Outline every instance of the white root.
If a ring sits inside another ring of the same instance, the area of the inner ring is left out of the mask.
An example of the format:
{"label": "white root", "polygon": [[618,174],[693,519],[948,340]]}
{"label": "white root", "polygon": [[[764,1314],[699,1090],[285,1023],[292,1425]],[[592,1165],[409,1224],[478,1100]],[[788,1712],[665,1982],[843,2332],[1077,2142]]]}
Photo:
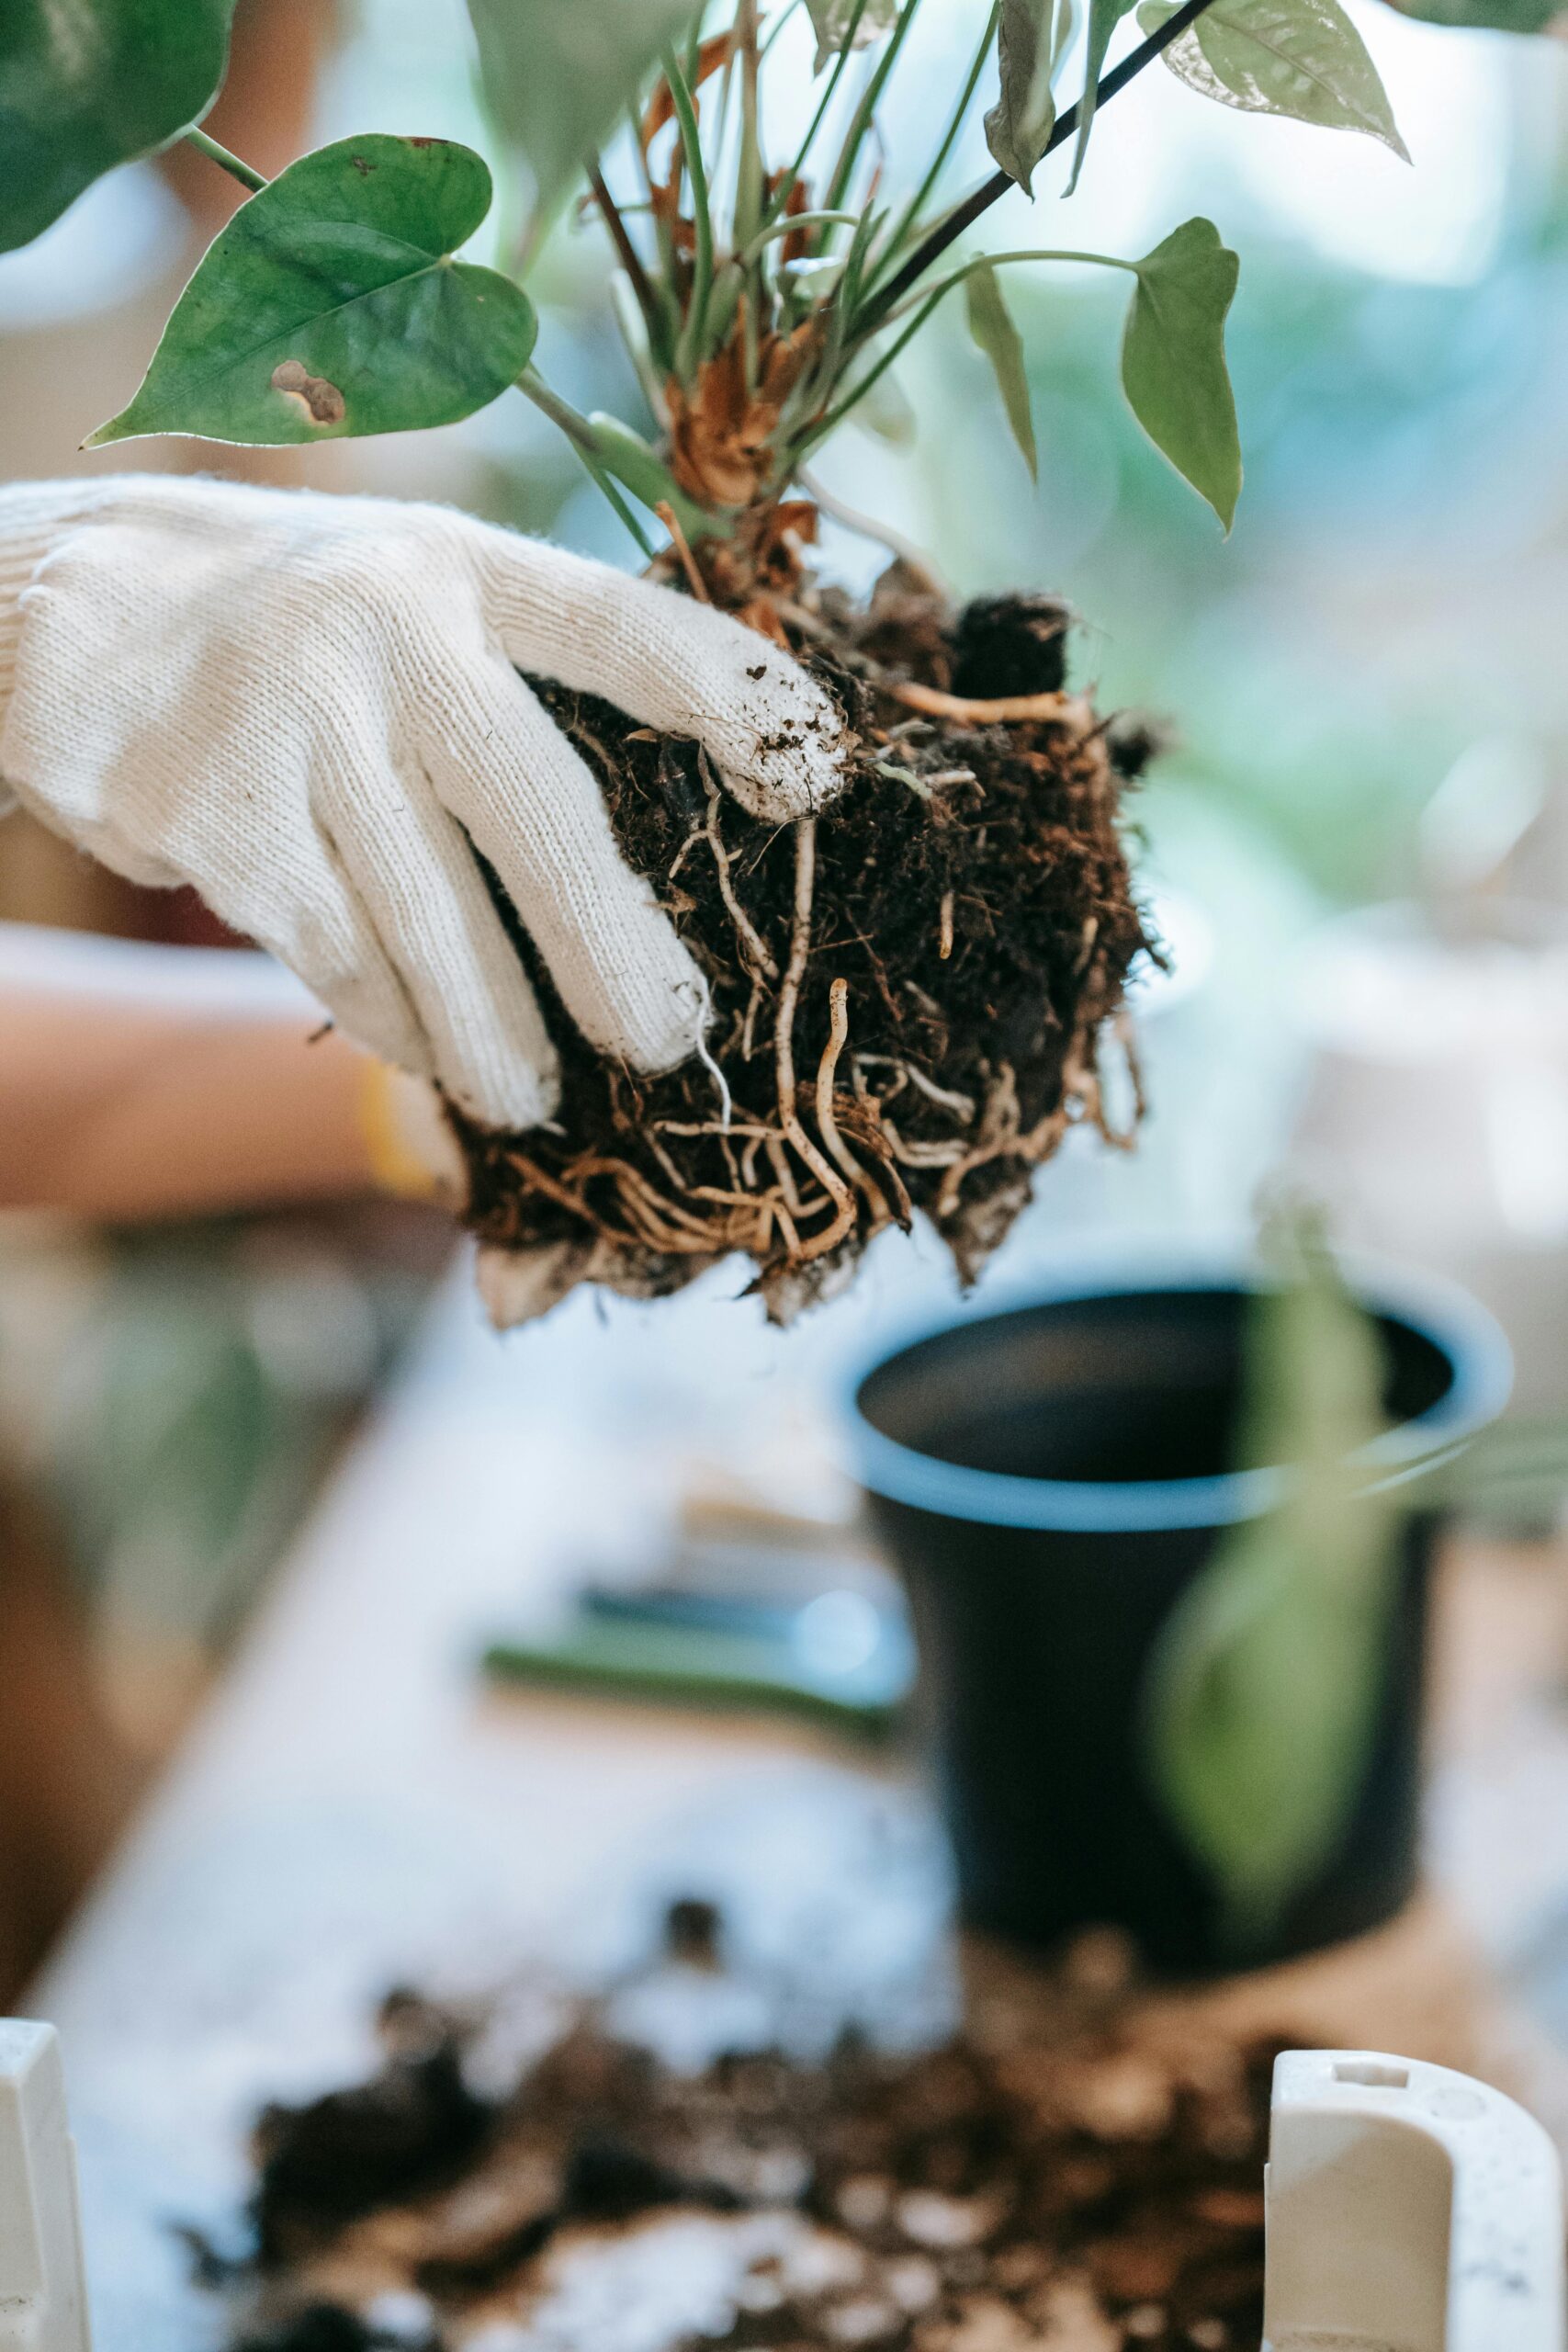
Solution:
{"label": "white root", "polygon": [[943,1088],[931,1080],[914,1064],[894,1056],[868,1053],[855,1056],[856,1063],[866,1068],[876,1066],[889,1067],[900,1074],[900,1086],[906,1082],[912,1084],[932,1102],[952,1112],[968,1125],[975,1118],[976,1107],[973,1098],[956,1091]]}
{"label": "white root", "polygon": [[1086,726],[1092,721],[1092,712],[1083,697],[1056,691],[993,698],[974,698],[954,695],[911,681],[895,681],[886,690],[908,707],[925,715],[973,727],[997,723],[1059,720]]}
{"label": "white root", "polygon": [[903,1165],[914,1168],[949,1168],[964,1158],[966,1147],[961,1140],[955,1139],[945,1142],[906,1142],[891,1119],[884,1112],[882,1128],[894,1159]]}
{"label": "white root", "polygon": [[841,1240],[855,1223],[854,1192],[810,1139],[798,1117],[793,1034],[800,987],[809,953],[815,877],[816,819],[805,818],[795,825],[795,867],[791,952],[781,988],[775,1031],[775,1070],[780,1120],[785,1137],[837,1205],[831,1223],[800,1245],[799,1257],[803,1262],[825,1254]]}
{"label": "white root", "polygon": [[844,1140],[837,1124],[832,1102],[837,1066],[848,1035],[848,981],[840,976],[832,980],[829,990],[830,1032],[818,1066],[815,1090],[815,1105],[818,1127],[829,1153],[842,1173],[864,1194],[875,1216],[886,1222],[891,1215],[886,1195],[873,1175],[859,1162]]}
{"label": "white root", "polygon": [[721,796],[705,750],[699,749],[699,767],[707,799],[705,832],[713,853],[721,896],[738,934],[753,977],[760,972],[772,981],[778,978],[778,965],[734,891],[728,854],[723,843],[720,830]]}

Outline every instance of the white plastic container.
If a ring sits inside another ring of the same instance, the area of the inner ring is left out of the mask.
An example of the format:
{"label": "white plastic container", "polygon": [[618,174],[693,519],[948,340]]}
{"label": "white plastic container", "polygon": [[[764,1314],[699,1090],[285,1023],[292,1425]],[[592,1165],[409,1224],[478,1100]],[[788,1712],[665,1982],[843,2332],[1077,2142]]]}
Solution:
{"label": "white plastic container", "polygon": [[50,2026],[0,2019],[0,2352],[88,2352],[90,2337],[83,2267],[75,2153],[69,2132],[58,2039]]}
{"label": "white plastic container", "polygon": [[1268,2171],[1265,2352],[1564,2352],[1563,2188],[1556,2151],[1540,2126],[1514,2102],[1477,2081],[1435,2065],[1365,2051],[1287,2052],[1276,2062]]}

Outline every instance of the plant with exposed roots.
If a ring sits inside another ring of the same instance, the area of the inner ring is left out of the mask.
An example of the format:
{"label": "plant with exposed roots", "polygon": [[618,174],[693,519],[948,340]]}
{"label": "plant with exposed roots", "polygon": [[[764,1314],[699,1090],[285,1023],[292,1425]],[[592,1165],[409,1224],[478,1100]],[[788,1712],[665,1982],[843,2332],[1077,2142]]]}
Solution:
{"label": "plant with exposed roots", "polygon": [[[1209,220],[1187,220],[1136,259],[1046,244],[979,252],[963,242],[990,208],[1069,147],[1075,182],[1100,110],[1155,58],[1208,98],[1403,143],[1368,50],[1337,0],[996,0],[930,150],[888,160],[879,129],[923,0],[779,0],[766,24],[755,0],[468,0],[488,107],[509,169],[525,185],[527,229],[505,271],[455,259],[490,208],[490,171],[472,152],[438,140],[361,137],[308,153],[269,184],[196,127],[220,82],[231,0],[137,0],[86,1],[70,74],[39,16],[0,34],[0,97],[38,136],[0,155],[0,247],[23,242],[108,164],[183,134],[244,183],[248,197],[180,297],[141,388],[95,444],[160,431],[291,444],[455,422],[514,385],[558,425],[660,578],[718,605],[818,669],[843,705],[853,756],[843,797],[781,836],[724,800],[694,744],[656,739],[603,704],[540,686],[603,784],[623,849],[653,884],[705,978],[710,1014],[703,1056],[666,1078],[640,1079],[596,1056],[558,1016],[565,1083],[559,1123],[518,1136],[489,1134],[457,1114],[497,1311],[535,1312],[584,1277],[656,1294],[739,1250],[781,1317],[848,1269],[872,1234],[926,1210],[968,1276],[1006,1232],[1036,1169],[1077,1121],[1123,1142],[1107,1114],[1100,1063],[1145,937],[1117,827],[1119,792],[1147,757],[1147,734],[1066,689],[1067,608],[1045,597],[996,598],[954,612],[915,551],[825,493],[811,465],[845,422],[887,396],[900,356],[945,298],[961,292],[1023,462],[1036,463],[1025,353],[1003,289],[1014,267],[1111,269],[1130,282],[1120,380],[1136,421],[1228,527],[1242,481],[1239,441],[1223,343],[1238,264]],[[550,221],[571,198],[613,246],[612,300],[647,402],[642,424],[573,409],[533,365],[535,313],[521,282]],[[810,558],[822,510],[885,539],[895,560],[863,607],[821,582]],[[816,76],[796,120],[779,106],[777,48],[810,24]],[[1440,17],[1538,29],[1547,0],[1421,0]],[[955,195],[948,173],[971,109],[983,100],[993,173]],[[1119,22],[1136,6],[1139,40],[1107,68]]]}

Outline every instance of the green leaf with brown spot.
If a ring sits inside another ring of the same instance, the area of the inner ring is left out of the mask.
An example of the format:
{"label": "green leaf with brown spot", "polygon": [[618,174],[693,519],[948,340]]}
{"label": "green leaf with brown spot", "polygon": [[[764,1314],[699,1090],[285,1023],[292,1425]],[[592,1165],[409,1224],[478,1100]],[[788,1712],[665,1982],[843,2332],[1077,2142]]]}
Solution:
{"label": "green leaf with brown spot", "polygon": [[490,210],[491,177],[481,157],[455,142],[371,135],[330,145],[302,158],[245,203],[206,254],[172,314],[143,384],[128,408],[91,435],[89,447],[164,432],[241,444],[291,444],[437,426],[462,419],[497,397],[527,364],[536,333],[533,308],[522,291],[500,273],[453,258]]}
{"label": "green leaf with brown spot", "polygon": [[[1239,110],[1285,117],[1323,127],[1362,132],[1378,140],[1405,162],[1410,161],[1381,79],[1361,36],[1337,0],[1212,0],[1202,14],[1162,52],[1168,68],[1200,94]],[[1176,0],[1145,0],[1137,17],[1145,35],[1156,31],[1175,13]]]}
{"label": "green leaf with brown spot", "polygon": [[998,381],[1009,424],[1032,479],[1037,479],[1037,454],[1022,343],[1016,326],[1007,308],[996,270],[988,266],[974,269],[964,280],[968,320],[972,338],[989,360]]}
{"label": "green leaf with brown spot", "polygon": [[1122,378],[1128,401],[1146,433],[1180,473],[1210,503],[1228,532],[1240,492],[1242,470],[1235,408],[1224,355],[1224,327],[1238,277],[1238,256],[1223,244],[1212,221],[1197,217],[1186,222],[1135,265],[1138,280],[1122,343]]}
{"label": "green leaf with brown spot", "polygon": [[112,168],[168,143],[204,115],[224,77],[233,0],[0,0],[0,253],[23,245],[48,227],[89,185]]}

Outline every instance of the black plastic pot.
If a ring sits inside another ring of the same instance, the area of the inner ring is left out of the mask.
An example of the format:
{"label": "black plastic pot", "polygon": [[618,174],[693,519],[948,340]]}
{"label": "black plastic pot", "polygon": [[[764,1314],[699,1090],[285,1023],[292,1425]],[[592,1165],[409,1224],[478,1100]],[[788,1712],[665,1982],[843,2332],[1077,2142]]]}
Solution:
{"label": "black plastic pot", "polygon": [[[861,1479],[911,1597],[929,1727],[967,1923],[1039,1948],[1094,1923],[1129,1930],[1151,1968],[1182,1975],[1281,1959],[1371,1929],[1400,1909],[1416,1883],[1428,1571],[1436,1526],[1431,1514],[1406,1520],[1395,1604],[1389,1613],[1378,1721],[1362,1782],[1332,1859],[1282,1915],[1269,1943],[1241,1953],[1224,1942],[1216,1892],[1163,1811],[1145,1762],[1145,1681],[1155,1636],[1225,1528],[1269,1507],[1277,1473],[1231,1473],[1249,1276],[1235,1261],[1225,1267],[1075,1273],[1021,1308],[967,1318],[902,1346],[859,1380],[852,1417]],[[1473,1432],[1505,1404],[1511,1374],[1506,1342],[1485,1312],[1449,1287],[1377,1274],[1360,1285],[1386,1339],[1388,1431],[1371,1457],[1393,1475]]]}

